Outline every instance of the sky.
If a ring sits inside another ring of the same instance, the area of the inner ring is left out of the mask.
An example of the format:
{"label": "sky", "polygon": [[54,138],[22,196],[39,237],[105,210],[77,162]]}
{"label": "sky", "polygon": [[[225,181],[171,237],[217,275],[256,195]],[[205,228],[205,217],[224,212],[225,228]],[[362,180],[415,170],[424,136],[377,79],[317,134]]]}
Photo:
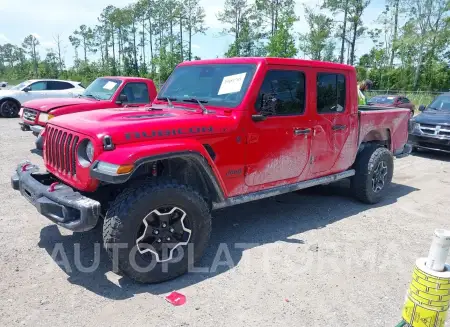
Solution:
{"label": "sky", "polygon": [[[82,24],[93,26],[97,23],[97,18],[105,6],[112,5],[121,7],[136,1],[130,0],[13,0],[0,0],[0,44],[11,43],[20,45],[25,37],[30,34],[34,34],[40,41],[40,54],[44,55],[46,49],[55,47],[54,37],[59,34],[64,42],[64,55],[66,64],[72,65],[74,52],[67,38]],[[206,35],[196,35],[193,39],[193,53],[203,59],[219,57],[223,55],[233,41],[232,36],[221,36],[221,32],[225,26],[217,20],[216,13],[222,9],[225,0],[200,0],[206,12],[206,25],[208,29]],[[300,16],[300,20],[295,24],[295,32],[303,33],[308,31],[303,8],[305,4],[309,6],[317,6],[324,0],[296,0],[296,14]],[[364,23],[370,27],[375,27],[377,18],[383,10],[385,5],[385,0],[373,0],[363,16]],[[369,38],[365,37],[357,42],[357,55],[361,55],[369,51],[373,44]],[[303,53],[299,52],[298,57],[303,57]]]}

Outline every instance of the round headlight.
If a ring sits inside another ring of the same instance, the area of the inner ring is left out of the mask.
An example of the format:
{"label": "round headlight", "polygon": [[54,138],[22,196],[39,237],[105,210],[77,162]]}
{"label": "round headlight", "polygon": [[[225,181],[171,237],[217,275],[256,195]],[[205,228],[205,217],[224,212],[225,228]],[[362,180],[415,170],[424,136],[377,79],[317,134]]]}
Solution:
{"label": "round headlight", "polygon": [[86,155],[88,160],[92,163],[94,156],[94,147],[92,142],[90,141],[89,141],[86,146]]}

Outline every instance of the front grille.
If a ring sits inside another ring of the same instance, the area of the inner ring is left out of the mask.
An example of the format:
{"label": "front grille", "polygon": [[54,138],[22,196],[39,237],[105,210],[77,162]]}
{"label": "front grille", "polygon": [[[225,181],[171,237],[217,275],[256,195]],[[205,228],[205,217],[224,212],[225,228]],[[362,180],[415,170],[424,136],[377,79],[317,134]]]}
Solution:
{"label": "front grille", "polygon": [[34,122],[35,121],[38,114],[38,111],[32,109],[26,108],[24,108],[23,111],[23,119]]}
{"label": "front grille", "polygon": [[76,152],[77,146],[80,140],[78,136],[69,131],[65,131],[61,129],[53,127],[47,127],[45,139],[45,153],[47,164],[61,172],[72,176],[76,175]]}
{"label": "front grille", "polygon": [[427,124],[420,124],[420,129],[424,134],[437,136],[441,136],[450,137],[450,127],[446,126],[435,125]]}

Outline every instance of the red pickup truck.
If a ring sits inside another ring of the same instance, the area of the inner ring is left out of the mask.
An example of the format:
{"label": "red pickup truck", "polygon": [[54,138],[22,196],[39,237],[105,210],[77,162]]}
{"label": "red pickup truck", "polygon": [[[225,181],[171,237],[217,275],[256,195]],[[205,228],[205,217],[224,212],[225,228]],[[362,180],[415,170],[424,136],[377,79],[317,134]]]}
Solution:
{"label": "red pickup truck", "polygon": [[[90,111],[100,109],[128,106],[140,106],[151,103],[156,96],[157,92],[154,82],[150,79],[131,77],[103,77],[97,79],[88,86],[83,94],[77,98],[51,98],[28,101],[24,103],[19,113],[21,129],[28,132],[31,129],[36,136],[40,134],[49,120],[57,116],[84,111]],[[37,149],[42,149],[43,138],[38,137],[36,143]]]}
{"label": "red pickup truck", "polygon": [[45,132],[44,159],[47,172],[39,174],[39,167],[27,162],[19,164],[11,180],[12,186],[33,204],[41,214],[57,224],[73,231],[81,232],[93,229],[102,219],[104,247],[123,272],[138,281],[148,283],[164,281],[183,274],[200,258],[207,245],[211,230],[211,210],[226,207],[349,178],[353,194],[361,201],[371,204],[379,202],[387,192],[393,176],[394,156],[407,156],[412,149],[407,145],[409,109],[358,110],[356,71],[351,66],[313,61],[271,58],[235,58],[186,62],[179,65],[165,84],[154,103],[145,111],[131,108],[105,110],[61,116],[50,121]]}

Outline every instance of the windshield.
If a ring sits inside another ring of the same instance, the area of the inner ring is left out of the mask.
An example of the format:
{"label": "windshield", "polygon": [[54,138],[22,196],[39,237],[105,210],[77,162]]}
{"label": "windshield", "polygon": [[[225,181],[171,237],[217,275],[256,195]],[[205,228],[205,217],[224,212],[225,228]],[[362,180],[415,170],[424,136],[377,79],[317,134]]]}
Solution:
{"label": "windshield", "polygon": [[385,104],[393,104],[395,100],[395,97],[391,96],[378,96],[371,98],[368,102],[368,103]]}
{"label": "windshield", "polygon": [[450,111],[450,95],[440,95],[430,104],[428,108],[430,109],[446,111]]}
{"label": "windshield", "polygon": [[95,98],[101,100],[110,100],[122,82],[121,80],[102,78],[98,78],[87,87],[84,92],[83,96]]}
{"label": "windshield", "polygon": [[15,86],[10,88],[12,90],[21,90],[25,87],[31,83],[31,81],[25,81]]}
{"label": "windshield", "polygon": [[203,102],[214,106],[234,108],[239,105],[245,95],[256,69],[256,65],[248,64],[212,64],[210,65],[198,65],[177,67],[163,87],[158,96],[159,99],[163,99],[168,98],[173,101],[183,101],[196,103],[191,99],[197,99]]}

